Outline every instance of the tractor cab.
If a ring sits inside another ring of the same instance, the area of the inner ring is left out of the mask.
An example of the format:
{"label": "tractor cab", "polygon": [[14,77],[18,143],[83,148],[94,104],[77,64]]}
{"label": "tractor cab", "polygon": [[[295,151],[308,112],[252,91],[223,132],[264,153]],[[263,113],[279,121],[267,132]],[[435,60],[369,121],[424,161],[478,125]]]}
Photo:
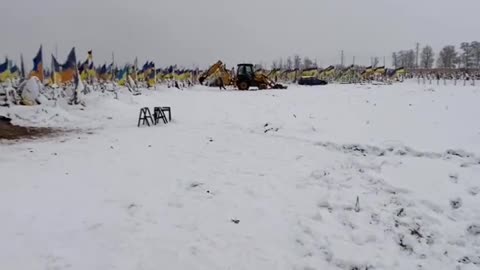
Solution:
{"label": "tractor cab", "polygon": [[266,89],[287,89],[287,87],[280,84],[274,82],[265,75],[261,73],[255,73],[254,66],[253,64],[238,64],[237,66],[236,85],[239,90],[247,90],[251,87],[256,87],[261,90]]}
{"label": "tractor cab", "polygon": [[258,86],[255,80],[255,75],[254,68],[253,64],[238,64],[237,67],[237,72],[236,76],[237,82],[237,87],[241,90],[247,90],[252,86],[256,87],[257,86]]}

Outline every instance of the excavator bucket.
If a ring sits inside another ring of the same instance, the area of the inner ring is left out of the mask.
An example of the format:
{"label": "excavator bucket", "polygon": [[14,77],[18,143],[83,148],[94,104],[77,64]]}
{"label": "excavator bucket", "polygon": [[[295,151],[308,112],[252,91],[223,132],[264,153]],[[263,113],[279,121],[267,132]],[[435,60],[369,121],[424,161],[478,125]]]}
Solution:
{"label": "excavator bucket", "polygon": [[259,73],[255,74],[255,80],[256,80],[258,85],[261,85],[266,87],[261,87],[261,89],[267,89],[266,85],[267,87],[271,89],[287,89],[287,86],[285,86],[281,84],[276,83],[267,76],[263,74]]}
{"label": "excavator bucket", "polygon": [[281,84],[274,84],[272,87],[272,89],[287,89],[288,87]]}

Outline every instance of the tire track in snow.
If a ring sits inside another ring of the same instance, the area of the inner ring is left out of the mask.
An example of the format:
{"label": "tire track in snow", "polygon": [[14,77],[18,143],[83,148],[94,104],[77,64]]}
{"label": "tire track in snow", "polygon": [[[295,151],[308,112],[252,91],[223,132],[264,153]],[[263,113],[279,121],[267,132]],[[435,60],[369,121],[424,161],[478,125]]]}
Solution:
{"label": "tire track in snow", "polygon": [[[291,136],[281,135],[277,133],[271,133],[270,135],[274,137],[298,141],[315,145],[330,151],[341,152],[347,154],[351,154],[359,156],[385,157],[388,156],[398,156],[422,158],[450,160],[456,159],[462,161],[460,167],[467,167],[476,165],[480,165],[480,157],[478,157],[473,153],[465,151],[461,149],[448,149],[442,152],[422,151],[416,150],[408,146],[403,145],[389,146],[382,147],[364,144],[343,144],[327,141],[314,141]],[[261,133],[254,132],[256,134],[261,135]]]}
{"label": "tire track in snow", "polygon": [[449,149],[443,152],[437,152],[419,151],[407,146],[389,146],[384,148],[376,146],[357,144],[339,144],[331,142],[317,142],[313,145],[319,146],[331,151],[342,152],[348,154],[355,154],[365,156],[375,156],[379,157],[386,156],[402,156],[422,158],[438,159],[449,160],[454,158],[463,160],[462,167],[466,167],[470,165],[480,165],[480,159],[475,154],[458,149],[458,150]]}

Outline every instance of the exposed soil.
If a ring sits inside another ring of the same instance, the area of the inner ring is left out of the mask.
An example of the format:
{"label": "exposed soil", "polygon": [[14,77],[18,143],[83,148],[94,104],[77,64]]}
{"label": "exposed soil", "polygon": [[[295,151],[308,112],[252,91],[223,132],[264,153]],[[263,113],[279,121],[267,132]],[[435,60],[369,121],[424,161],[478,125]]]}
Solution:
{"label": "exposed soil", "polygon": [[52,128],[25,127],[21,126],[14,125],[11,123],[11,119],[0,115],[0,140],[4,139],[7,140],[30,139],[34,139],[47,136],[51,136],[62,132],[61,130]]}

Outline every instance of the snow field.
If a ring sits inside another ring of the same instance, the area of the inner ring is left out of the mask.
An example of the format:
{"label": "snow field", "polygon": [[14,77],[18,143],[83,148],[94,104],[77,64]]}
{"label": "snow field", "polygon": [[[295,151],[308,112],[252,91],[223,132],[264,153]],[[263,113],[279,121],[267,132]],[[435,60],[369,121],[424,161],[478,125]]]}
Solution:
{"label": "snow field", "polygon": [[[157,91],[144,90],[142,96],[132,96],[122,89],[117,100],[110,94],[93,93],[87,96],[86,107],[65,105],[63,101],[34,107],[0,108],[0,115],[6,115],[21,125],[61,127],[69,131],[59,137],[0,144],[0,217],[0,263],[4,269],[347,269],[476,269],[480,266],[480,182],[480,128],[475,119],[480,113],[479,87],[425,86],[408,82],[389,86],[335,85],[313,88],[290,86],[288,90],[238,92],[198,87],[182,91],[159,87]],[[172,106],[174,121],[167,125],[136,128],[139,107]]]}

